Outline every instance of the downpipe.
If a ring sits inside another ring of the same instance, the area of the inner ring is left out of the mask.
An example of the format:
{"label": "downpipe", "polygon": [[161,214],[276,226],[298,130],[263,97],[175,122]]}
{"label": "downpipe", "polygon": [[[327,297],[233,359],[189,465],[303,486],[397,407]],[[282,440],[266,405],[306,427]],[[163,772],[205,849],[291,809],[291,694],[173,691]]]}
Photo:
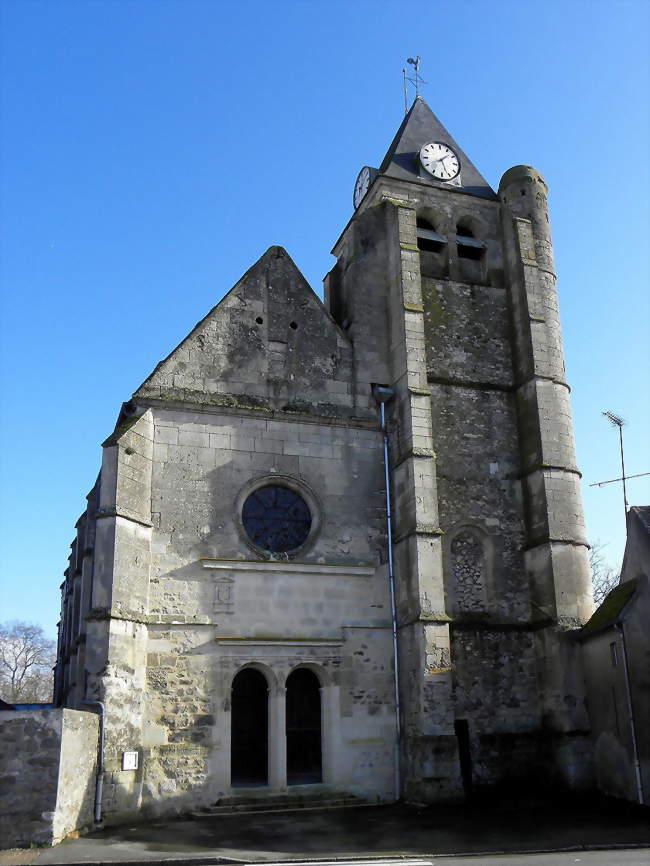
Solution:
{"label": "downpipe", "polygon": [[102,813],[102,799],[104,775],[104,757],[105,735],[105,706],[103,702],[97,701],[83,700],[81,705],[93,706],[99,708],[99,737],[98,758],[96,778],[94,806],[94,819],[95,823],[101,823]]}
{"label": "downpipe", "polygon": [[644,797],[637,740],[636,735],[636,729],[631,690],[626,641],[624,626],[623,621],[618,621],[615,625],[620,632],[622,638],[623,660],[624,673],[628,711],[630,722],[630,730],[633,753],[637,797],[639,804],[644,805]]}
{"label": "downpipe", "polygon": [[380,425],[383,437],[383,456],[386,510],[387,556],[388,577],[391,613],[394,678],[395,712],[395,727],[396,731],[394,763],[395,769],[395,800],[399,800],[401,796],[401,712],[396,603],[395,578],[393,556],[393,545],[390,468],[389,457],[389,440],[386,422],[385,405],[394,397],[394,390],[388,386],[373,385],[373,396],[379,405],[380,413]]}

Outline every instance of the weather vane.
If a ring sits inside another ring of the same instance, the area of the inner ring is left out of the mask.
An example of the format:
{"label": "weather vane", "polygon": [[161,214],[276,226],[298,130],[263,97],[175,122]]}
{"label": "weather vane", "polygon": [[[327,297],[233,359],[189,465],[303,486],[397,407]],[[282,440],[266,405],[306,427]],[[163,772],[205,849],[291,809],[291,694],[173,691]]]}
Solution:
{"label": "weather vane", "polygon": [[421,58],[418,54],[415,58],[409,57],[406,62],[414,67],[414,73],[412,77],[407,75],[406,67],[403,67],[404,103],[405,107],[405,112],[406,114],[408,109],[407,90],[407,81],[414,85],[416,98],[419,96],[419,85],[428,83],[419,75],[419,67]]}

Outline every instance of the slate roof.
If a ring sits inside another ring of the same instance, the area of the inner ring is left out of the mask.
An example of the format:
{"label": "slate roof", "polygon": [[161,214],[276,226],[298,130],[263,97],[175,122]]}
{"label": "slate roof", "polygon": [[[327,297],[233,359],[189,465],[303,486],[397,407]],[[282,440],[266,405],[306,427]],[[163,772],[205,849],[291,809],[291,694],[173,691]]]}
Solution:
{"label": "slate roof", "polygon": [[586,624],[581,629],[578,636],[581,639],[603,630],[613,625],[620,620],[626,606],[631,600],[635,593],[640,581],[639,577],[618,585],[610,591],[604,600]]}
{"label": "slate roof", "polygon": [[438,185],[420,166],[418,156],[421,147],[431,141],[442,141],[452,146],[460,156],[461,164],[461,186],[457,188],[467,193],[486,198],[496,199],[496,194],[454,139],[441,123],[421,97],[417,97],[398,130],[379,168],[379,173],[401,180],[424,182],[429,182],[433,185]]}

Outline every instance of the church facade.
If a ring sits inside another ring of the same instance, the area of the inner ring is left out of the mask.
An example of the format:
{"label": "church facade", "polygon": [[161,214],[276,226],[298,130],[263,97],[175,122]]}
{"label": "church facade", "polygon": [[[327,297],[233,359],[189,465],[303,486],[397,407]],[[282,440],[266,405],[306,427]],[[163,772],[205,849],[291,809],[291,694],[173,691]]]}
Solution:
{"label": "church facade", "polygon": [[209,805],[230,796],[353,794],[374,802],[402,798],[422,802],[458,798],[474,789],[536,778],[572,786],[590,785],[591,759],[583,680],[574,635],[592,611],[586,543],[558,313],[545,183],[536,169],[512,167],[495,193],[420,97],[412,105],[379,168],[363,167],[354,189],[355,211],[333,249],[337,262],[325,281],[325,303],[319,300],[282,247],[271,247],[123,405],[116,428],[104,444],[101,471],[79,522],[64,583],[55,689],[58,705],[80,709],[97,700],[105,710],[103,816],[114,820],[142,809],[153,815]]}

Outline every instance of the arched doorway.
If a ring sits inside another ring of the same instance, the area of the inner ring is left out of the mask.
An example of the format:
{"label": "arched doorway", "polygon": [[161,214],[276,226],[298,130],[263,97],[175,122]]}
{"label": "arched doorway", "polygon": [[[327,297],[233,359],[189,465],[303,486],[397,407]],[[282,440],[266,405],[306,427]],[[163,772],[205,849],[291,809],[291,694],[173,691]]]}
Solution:
{"label": "arched doorway", "polygon": [[237,673],[233,680],[231,694],[231,782],[232,786],[261,785],[268,785],[268,685],[263,673],[253,668],[247,668]]}
{"label": "arched doorway", "polygon": [[290,674],[286,682],[286,735],[287,757],[287,783],[291,785],[317,783],[322,782],[322,755],[320,683],[316,675],[308,668],[299,668]]}

